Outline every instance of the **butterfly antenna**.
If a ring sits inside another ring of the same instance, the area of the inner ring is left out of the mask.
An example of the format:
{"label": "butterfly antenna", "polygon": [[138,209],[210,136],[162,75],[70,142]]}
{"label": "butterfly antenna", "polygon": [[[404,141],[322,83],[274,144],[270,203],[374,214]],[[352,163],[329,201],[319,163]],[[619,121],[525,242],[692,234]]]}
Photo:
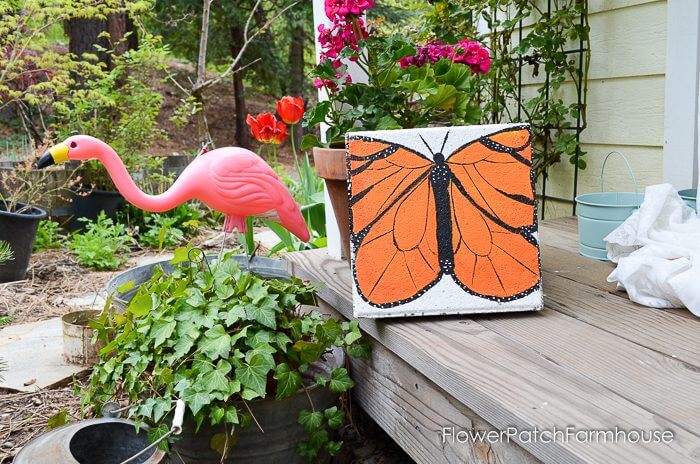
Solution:
{"label": "butterfly antenna", "polygon": [[440,153],[444,153],[444,148],[450,132],[448,130],[445,135],[440,151]]}
{"label": "butterfly antenna", "polygon": [[425,145],[428,149],[430,153],[430,154],[434,156],[434,153],[431,148],[422,136],[423,135],[419,135],[420,138]]}

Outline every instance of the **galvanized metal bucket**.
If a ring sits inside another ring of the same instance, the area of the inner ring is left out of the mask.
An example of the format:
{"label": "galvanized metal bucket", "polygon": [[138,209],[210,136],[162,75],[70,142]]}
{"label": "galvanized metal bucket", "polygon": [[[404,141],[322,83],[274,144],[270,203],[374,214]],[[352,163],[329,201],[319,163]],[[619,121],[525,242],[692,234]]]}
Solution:
{"label": "galvanized metal bucket", "polygon": [[685,203],[693,209],[697,211],[697,189],[685,189],[678,192],[679,196],[683,199]]}
{"label": "galvanized metal bucket", "polygon": [[[581,255],[600,260],[608,260],[604,238],[623,223],[642,203],[644,195],[639,192],[637,181],[633,171],[627,159],[620,152],[611,152],[605,157],[601,171],[601,192],[580,195],[576,197],[579,235],[579,251]],[[612,154],[617,154],[621,156],[627,167],[634,183],[635,192],[605,192],[604,183],[605,165]]]}
{"label": "galvanized metal bucket", "polygon": [[94,330],[87,325],[91,319],[96,319],[100,314],[101,310],[81,310],[68,313],[62,316],[62,326],[63,336],[64,356],[69,363],[84,365],[90,365],[95,363],[98,359],[98,354],[101,344],[91,344],[92,337]]}
{"label": "galvanized metal bucket", "polygon": [[[28,442],[15,457],[13,464],[37,464],[41,463],[64,464],[120,464],[148,446],[148,427],[142,424],[137,433],[134,421],[115,418],[100,418],[75,422],[45,433]],[[158,464],[164,462],[165,454],[158,449],[153,449],[131,462],[135,464]]]}

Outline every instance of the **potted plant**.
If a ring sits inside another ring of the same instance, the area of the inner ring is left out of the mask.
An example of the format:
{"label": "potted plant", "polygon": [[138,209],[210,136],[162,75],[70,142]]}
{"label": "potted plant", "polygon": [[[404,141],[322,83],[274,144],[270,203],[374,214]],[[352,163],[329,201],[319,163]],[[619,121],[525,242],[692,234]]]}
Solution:
{"label": "potted plant", "polygon": [[40,221],[47,216],[46,211],[38,206],[48,197],[61,194],[72,182],[72,173],[61,177],[52,175],[52,171],[40,171],[33,168],[33,159],[28,158],[0,169],[0,242],[5,241],[13,251],[14,258],[0,267],[0,282],[17,281],[25,277]]}
{"label": "potted plant", "polygon": [[[482,78],[490,69],[490,54],[479,42],[465,38],[453,44],[438,41],[422,42],[418,35],[409,38],[404,34],[383,33],[378,22],[365,21],[362,16],[375,6],[373,0],[354,0],[349,2],[325,1],[325,11],[331,26],[319,25],[318,38],[322,50],[320,63],[313,69],[314,85],[328,97],[306,114],[305,124],[309,127],[320,126],[324,134],[324,143],[312,134],[305,135],[302,148],[314,147],[314,159],[318,174],[325,180],[342,237],[345,254],[349,255],[349,239],[347,181],[344,137],[349,131],[402,129],[438,125],[465,125],[479,122],[481,114],[478,98],[479,90],[486,81]],[[348,61],[352,63],[365,74],[366,82],[354,82],[348,73]]]}
{"label": "potted plant", "polygon": [[189,248],[177,249],[172,262],[151,265],[114,279],[113,286],[132,276],[143,276],[137,291],[132,290],[133,280],[121,285],[117,298],[127,301],[122,315],[109,301],[104,312],[92,326],[97,331],[96,338],[105,343],[84,394],[83,403],[99,407],[107,401],[128,400],[130,417],[150,425],[154,439],[165,432],[177,397],[187,402],[185,430],[181,439],[173,444],[173,451],[188,463],[188,457],[196,457],[197,462],[234,462],[239,463],[292,462],[338,452],[341,445],[331,433],[345,423],[344,411],[337,403],[337,395],[345,393],[353,384],[343,363],[343,349],[353,356],[367,356],[368,350],[356,323],[342,323],[313,311],[305,311],[301,305],[314,305],[316,287],[286,275],[280,262],[269,258],[254,258],[250,264],[247,257],[230,255],[196,264],[189,261],[194,251]]}

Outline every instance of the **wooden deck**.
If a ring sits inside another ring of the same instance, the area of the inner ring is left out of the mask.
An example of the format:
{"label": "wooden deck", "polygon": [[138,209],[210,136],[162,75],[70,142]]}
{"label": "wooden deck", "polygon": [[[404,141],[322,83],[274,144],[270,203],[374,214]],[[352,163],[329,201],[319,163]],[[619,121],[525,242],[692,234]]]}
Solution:
{"label": "wooden deck", "polygon": [[[461,317],[401,318],[380,320],[360,319],[360,326],[374,344],[372,362],[353,361],[351,368],[356,384],[355,399],[418,463],[502,463],[535,462],[665,463],[700,462],[700,321],[684,310],[658,310],[635,305],[605,280],[613,265],[578,256],[576,222],[574,217],[547,221],[540,225],[545,310],[533,313]],[[319,292],[323,307],[352,320],[351,279],[348,263],[330,259],[323,249],[288,254],[289,269],[299,277],[327,284]],[[670,430],[674,434],[671,443],[632,443],[636,435],[630,434],[629,441],[587,440],[581,435],[564,438],[567,426],[580,430],[636,430],[644,432]],[[452,427],[461,439],[469,431],[510,430],[510,440],[487,442],[451,439],[451,428],[443,441],[443,427]],[[533,430],[551,430],[555,427],[563,432],[557,436],[539,435],[535,441]]]}

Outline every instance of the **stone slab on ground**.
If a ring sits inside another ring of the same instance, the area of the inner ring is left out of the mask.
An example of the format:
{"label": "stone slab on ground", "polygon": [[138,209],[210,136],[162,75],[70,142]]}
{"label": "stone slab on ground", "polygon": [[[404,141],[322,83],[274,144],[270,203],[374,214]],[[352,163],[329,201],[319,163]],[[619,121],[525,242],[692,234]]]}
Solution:
{"label": "stone slab on ground", "polygon": [[62,326],[60,318],[54,318],[48,320],[33,322],[6,327],[0,330],[0,356],[7,364],[7,370],[1,375],[5,378],[0,383],[0,387],[17,391],[30,392],[59,385],[67,381],[75,375],[89,368],[84,366],[68,364],[63,355],[63,345]]}

